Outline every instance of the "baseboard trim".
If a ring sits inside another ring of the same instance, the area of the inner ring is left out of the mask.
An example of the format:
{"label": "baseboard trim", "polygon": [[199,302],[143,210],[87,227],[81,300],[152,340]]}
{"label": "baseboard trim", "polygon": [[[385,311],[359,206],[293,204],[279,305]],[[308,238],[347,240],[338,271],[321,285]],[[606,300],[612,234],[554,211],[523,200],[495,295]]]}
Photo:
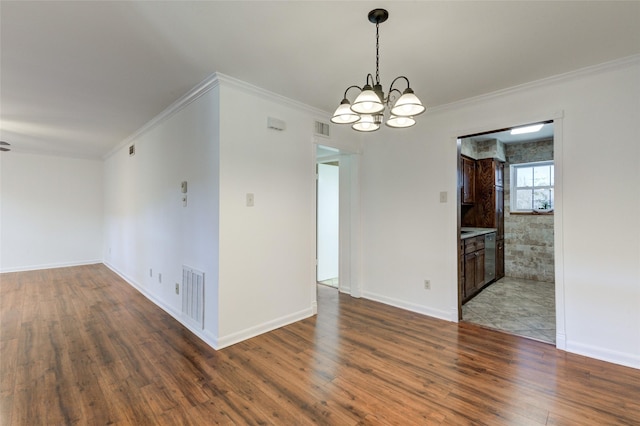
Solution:
{"label": "baseboard trim", "polygon": [[158,299],[148,292],[133,279],[120,271],[112,265],[105,262],[104,265],[115,273],[149,300],[163,310],[204,342],[215,350],[219,350],[232,345],[256,336],[313,316],[317,313],[317,304],[313,305],[308,308],[234,333],[221,337],[214,335],[210,330],[194,328],[187,319],[181,312],[175,310]]}
{"label": "baseboard trim", "polygon": [[314,311],[313,306],[300,311],[245,329],[219,338],[217,341],[218,347],[215,349],[221,349],[262,334],[266,333],[293,323],[314,316]]}
{"label": "baseboard trim", "polygon": [[70,262],[66,262],[47,264],[24,266],[20,267],[0,268],[0,273],[19,272],[31,271],[49,269],[54,269],[68,267],[82,266],[89,265],[98,264],[102,263],[102,260],[95,259],[97,260],[90,260]]}
{"label": "baseboard trim", "polygon": [[567,351],[567,347],[566,336],[564,333],[557,332],[556,335],[556,348],[560,350]]}
{"label": "baseboard trim", "polygon": [[610,350],[577,342],[569,341],[566,342],[566,351],[572,353],[620,365],[637,369],[640,369],[640,355],[615,351]]}
{"label": "baseboard trim", "polygon": [[104,265],[116,274],[145,297],[172,317],[191,332],[212,348],[216,350],[221,349],[218,344],[218,338],[208,330],[204,329],[199,330],[190,325],[181,312],[175,310],[158,299],[148,292],[133,279],[119,270],[114,266],[104,261]]}
{"label": "baseboard trim", "polygon": [[428,316],[452,322],[457,322],[457,312],[453,317],[451,311],[435,309],[411,303],[381,295],[376,293],[365,291],[362,296],[364,298],[385,304],[406,310]]}

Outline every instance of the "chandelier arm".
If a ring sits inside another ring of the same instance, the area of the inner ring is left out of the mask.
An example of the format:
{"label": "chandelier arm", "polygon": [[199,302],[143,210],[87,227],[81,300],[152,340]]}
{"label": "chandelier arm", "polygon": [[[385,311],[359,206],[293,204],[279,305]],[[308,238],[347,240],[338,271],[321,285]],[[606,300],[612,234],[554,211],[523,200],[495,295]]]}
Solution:
{"label": "chandelier arm", "polygon": [[[392,90],[394,90],[393,87],[396,81],[400,79],[404,79],[406,81],[408,89],[410,87],[410,83],[407,77],[403,76],[397,76],[392,82],[390,86],[389,92],[391,93]],[[395,90],[397,90],[396,88]]]}
{"label": "chandelier arm", "polygon": [[354,88],[358,88],[361,92],[362,90],[362,88],[356,85],[350,85],[345,91],[344,95],[344,99],[347,99],[347,93],[350,89]]}
{"label": "chandelier arm", "polygon": [[374,86],[374,82],[373,77],[371,73],[368,73],[366,79],[366,85]]}
{"label": "chandelier arm", "polygon": [[396,99],[391,95],[395,92],[397,92],[399,96],[398,97],[402,95],[402,93],[400,90],[393,88],[395,89],[390,88],[390,90],[386,99],[385,102],[388,106],[389,105]]}

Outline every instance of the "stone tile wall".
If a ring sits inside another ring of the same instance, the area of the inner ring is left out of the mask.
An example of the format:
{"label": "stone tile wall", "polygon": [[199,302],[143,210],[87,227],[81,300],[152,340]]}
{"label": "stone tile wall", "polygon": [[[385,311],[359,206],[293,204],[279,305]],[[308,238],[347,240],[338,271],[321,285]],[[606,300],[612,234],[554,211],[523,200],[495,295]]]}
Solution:
{"label": "stone tile wall", "polygon": [[553,139],[541,141],[511,144],[506,144],[506,162],[504,172],[505,218],[504,222],[505,232],[505,273],[507,277],[522,278],[546,282],[554,282],[554,215],[526,214],[510,214],[510,180],[509,165],[537,161],[553,160]]}
{"label": "stone tile wall", "polygon": [[505,147],[504,143],[496,139],[491,139],[479,141],[474,140],[471,138],[466,138],[461,140],[461,154],[474,159],[496,158],[502,161],[506,161]]}
{"label": "stone tile wall", "polygon": [[495,158],[502,161],[506,161],[505,147],[504,143],[496,139],[490,139],[476,142],[477,151],[477,155],[476,159]]}
{"label": "stone tile wall", "polygon": [[477,147],[476,143],[474,142],[469,138],[464,138],[461,142],[461,154],[471,158],[476,159],[478,158],[478,154]]}

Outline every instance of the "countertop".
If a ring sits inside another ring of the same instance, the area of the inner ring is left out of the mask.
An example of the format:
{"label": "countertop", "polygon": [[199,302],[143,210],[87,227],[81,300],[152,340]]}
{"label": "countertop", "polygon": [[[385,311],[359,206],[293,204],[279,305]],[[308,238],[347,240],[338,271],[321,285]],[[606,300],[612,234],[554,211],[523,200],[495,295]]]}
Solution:
{"label": "countertop", "polygon": [[461,239],[463,240],[469,238],[487,234],[494,232],[498,231],[497,230],[496,228],[480,228],[466,227],[462,227],[461,230]]}

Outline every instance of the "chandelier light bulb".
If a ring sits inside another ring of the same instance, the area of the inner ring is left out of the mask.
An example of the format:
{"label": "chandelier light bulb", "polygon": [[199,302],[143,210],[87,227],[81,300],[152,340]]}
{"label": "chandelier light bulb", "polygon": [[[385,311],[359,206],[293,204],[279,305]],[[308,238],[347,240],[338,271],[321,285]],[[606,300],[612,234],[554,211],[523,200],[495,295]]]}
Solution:
{"label": "chandelier light bulb", "polygon": [[425,111],[426,108],[424,107],[418,97],[414,93],[412,89],[408,88],[404,92],[402,96],[397,100],[395,104],[391,110],[391,114],[398,116],[413,116],[418,115]]}
{"label": "chandelier light bulb", "polygon": [[337,124],[349,124],[354,123],[360,120],[360,116],[352,111],[349,101],[345,98],[341,103],[334,113],[330,121]]}
{"label": "chandelier light bulb", "polygon": [[380,126],[380,124],[376,122],[373,115],[362,115],[360,121],[352,125],[352,129],[363,132],[370,132],[378,130]]}
{"label": "chandelier light bulb", "polygon": [[404,128],[413,126],[415,123],[414,117],[397,116],[391,115],[389,119],[387,120],[385,124],[390,127],[395,128]]}
{"label": "chandelier light bulb", "polygon": [[351,110],[357,113],[362,114],[374,114],[383,111],[385,107],[380,99],[373,89],[369,85],[365,85],[362,91],[355,100],[351,107]]}

